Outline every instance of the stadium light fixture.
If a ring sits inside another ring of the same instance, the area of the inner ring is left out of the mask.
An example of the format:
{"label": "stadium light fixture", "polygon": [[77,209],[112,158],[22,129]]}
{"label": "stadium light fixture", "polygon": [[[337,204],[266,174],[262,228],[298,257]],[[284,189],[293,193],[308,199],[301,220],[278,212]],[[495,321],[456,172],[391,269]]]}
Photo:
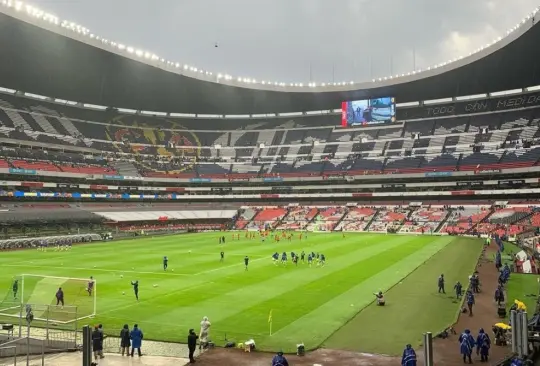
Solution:
{"label": "stadium light fixture", "polygon": [[[87,36],[111,47],[126,51],[131,54],[135,53],[139,57],[155,61],[159,60],[169,66],[179,68],[181,64],[158,57],[152,53],[139,50],[135,50],[131,47],[111,41],[93,34],[86,28],[73,22],[65,20],[61,20],[54,16],[38,8],[18,0],[0,0],[2,5],[9,7],[14,7],[16,11],[23,11],[27,16],[36,18],[72,31],[75,33]],[[505,35],[509,35],[530,21],[532,17],[540,11],[540,6],[537,6],[519,22],[512,28],[508,29]],[[250,84],[255,84],[272,85],[272,82],[263,81],[259,82],[255,79],[243,78],[238,78],[238,81]],[[491,42],[481,47],[469,54],[469,56],[490,47],[503,39],[500,35]],[[184,65],[184,70],[201,73],[201,75],[212,76],[212,72]],[[342,82],[324,83],[318,84],[323,87],[349,85],[354,85],[356,81]],[[427,70],[435,69],[457,61],[462,59],[463,55],[453,59],[428,68]],[[290,86],[297,87],[317,87],[316,83],[311,81],[307,84],[301,83],[291,83]],[[218,79],[233,80],[233,77],[229,75],[218,74]],[[385,80],[399,78],[400,74],[383,77]],[[274,85],[285,86],[288,84],[275,82]],[[418,69],[413,71],[413,74],[422,72],[422,70]],[[377,79],[372,79],[373,83]],[[384,80],[380,77],[379,81]]]}

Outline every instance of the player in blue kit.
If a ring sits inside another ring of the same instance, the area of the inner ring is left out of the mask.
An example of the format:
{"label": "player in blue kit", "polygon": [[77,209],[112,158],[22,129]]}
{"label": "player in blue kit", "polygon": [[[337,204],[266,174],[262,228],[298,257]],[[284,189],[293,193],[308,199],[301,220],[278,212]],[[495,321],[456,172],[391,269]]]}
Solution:
{"label": "player in blue kit", "polygon": [[276,266],[278,264],[279,256],[279,255],[276,251],[272,256],[273,261]]}
{"label": "player in blue kit", "polygon": [[323,266],[325,265],[325,258],[324,254],[321,254],[320,256],[320,260],[318,264],[318,265]]}
{"label": "player in blue kit", "polygon": [[224,260],[224,255],[225,255],[224,251],[221,251],[220,254],[220,262],[223,262]]}
{"label": "player in blue kit", "polygon": [[299,258],[298,256],[294,256],[292,259],[293,262],[297,267]]}
{"label": "player in blue kit", "polygon": [[302,251],[300,257],[300,258],[303,264],[305,261],[305,253],[306,252]]}
{"label": "player in blue kit", "polygon": [[169,257],[165,256],[163,258],[163,267],[164,271],[166,271],[168,267],[168,258]]}
{"label": "player in blue kit", "polygon": [[311,267],[313,259],[313,258],[312,254],[309,254],[307,260],[308,260],[308,264],[310,268]]}
{"label": "player in blue kit", "polygon": [[247,256],[245,256],[244,261],[245,267],[245,271],[248,271],[249,257]]}
{"label": "player in blue kit", "polygon": [[282,253],[281,262],[284,266],[285,265],[287,261],[287,256],[286,252],[284,252]]}

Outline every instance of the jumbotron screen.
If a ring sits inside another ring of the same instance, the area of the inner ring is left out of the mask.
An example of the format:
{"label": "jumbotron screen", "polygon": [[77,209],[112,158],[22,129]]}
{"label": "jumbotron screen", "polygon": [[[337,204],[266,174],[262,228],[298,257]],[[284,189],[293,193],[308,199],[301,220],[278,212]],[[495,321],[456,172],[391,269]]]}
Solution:
{"label": "jumbotron screen", "polygon": [[395,98],[391,97],[384,97],[382,98],[368,99],[364,100],[348,101],[342,102],[342,121],[341,125],[344,127],[365,126],[394,122],[396,113]]}

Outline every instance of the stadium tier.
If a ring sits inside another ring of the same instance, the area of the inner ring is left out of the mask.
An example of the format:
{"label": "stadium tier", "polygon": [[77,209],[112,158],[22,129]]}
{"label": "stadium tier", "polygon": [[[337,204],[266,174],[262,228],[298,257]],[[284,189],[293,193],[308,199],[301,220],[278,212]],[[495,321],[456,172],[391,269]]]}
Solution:
{"label": "stadium tier", "polygon": [[[235,178],[309,176],[435,172],[440,171],[472,171],[480,169],[500,169],[535,166],[539,161],[540,149],[536,145],[540,132],[539,127],[540,107],[424,119],[406,120],[399,124],[376,127],[343,129],[337,126],[339,115],[288,117],[276,117],[265,119],[221,119],[221,126],[214,120],[161,118],[91,110],[8,95],[0,95],[0,139],[5,143],[0,167],[31,170],[74,173],[177,178]],[[208,132],[204,127],[216,129]],[[21,146],[15,149],[8,145]]]}

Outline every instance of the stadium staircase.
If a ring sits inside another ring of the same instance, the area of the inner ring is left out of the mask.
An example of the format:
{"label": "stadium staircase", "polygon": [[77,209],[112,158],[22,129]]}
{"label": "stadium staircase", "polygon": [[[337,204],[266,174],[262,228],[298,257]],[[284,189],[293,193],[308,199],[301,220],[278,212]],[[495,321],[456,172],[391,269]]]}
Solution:
{"label": "stadium staircase", "polygon": [[317,207],[317,211],[316,212],[311,219],[307,221],[304,227],[305,228],[307,228],[309,225],[310,224],[317,220],[318,215],[319,216],[320,211]]}
{"label": "stadium staircase", "polygon": [[463,156],[463,154],[460,154],[456,165],[456,170],[458,170],[459,172],[461,163]]}
{"label": "stadium staircase", "polygon": [[487,223],[492,215],[496,212],[496,210],[493,206],[490,208],[490,212],[481,220],[480,220],[470,227],[464,234],[470,234],[476,230],[479,225],[483,223]]}
{"label": "stadium staircase", "polygon": [[365,227],[363,231],[366,232],[368,232],[370,227],[375,220],[378,215],[380,211],[380,208],[377,208],[375,213],[372,217],[368,223]]}
{"label": "stadium staircase", "polygon": [[439,233],[442,229],[446,223],[450,218],[453,215],[454,211],[453,209],[449,209],[447,212],[447,213],[443,220],[441,220],[441,221],[434,231],[435,233]]}
{"label": "stadium staircase", "polygon": [[333,230],[334,231],[335,231],[337,227],[338,228],[341,223],[348,214],[350,210],[349,209],[347,206],[345,212],[336,223]]}
{"label": "stadium staircase", "polygon": [[286,219],[289,215],[291,211],[291,207],[287,207],[286,211],[287,211],[286,213],[281,219],[277,220],[273,223],[273,227],[276,228],[277,228],[284,223]]}
{"label": "stadium staircase", "polygon": [[119,175],[123,176],[138,177],[140,176],[139,172],[134,164],[128,161],[117,161],[114,163],[114,167],[118,174]]}
{"label": "stadium staircase", "polygon": [[499,165],[503,160],[504,158],[507,154],[507,150],[504,150],[502,154],[501,155],[501,156],[498,161]]}

